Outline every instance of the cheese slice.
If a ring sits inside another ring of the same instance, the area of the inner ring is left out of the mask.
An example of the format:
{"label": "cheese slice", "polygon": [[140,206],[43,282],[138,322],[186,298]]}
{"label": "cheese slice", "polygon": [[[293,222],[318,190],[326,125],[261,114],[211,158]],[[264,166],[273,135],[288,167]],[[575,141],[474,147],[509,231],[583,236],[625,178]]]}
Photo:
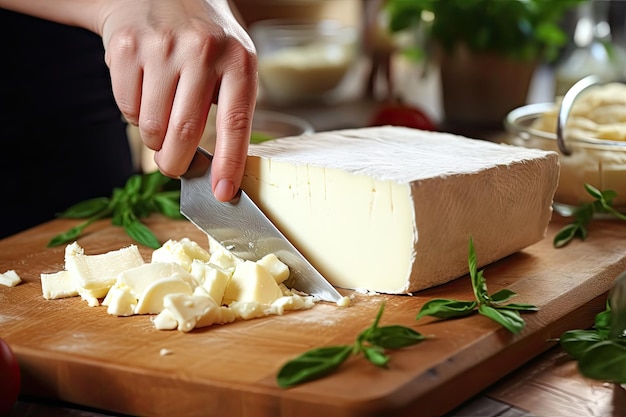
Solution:
{"label": "cheese slice", "polygon": [[397,127],[378,127],[328,132],[273,140],[250,146],[242,187],[290,240],[334,286],[395,294],[413,292],[442,284],[468,273],[468,241],[473,237],[480,267],[516,252],[544,238],[552,212],[551,206],[559,175],[558,153],[500,144],[448,134]]}
{"label": "cheese slice", "polygon": [[136,245],[132,245],[119,249],[100,254],[88,255],[85,254],[83,248],[79,246],[76,241],[66,247],[65,254],[65,269],[70,272],[74,281],[76,289],[83,298],[90,300],[106,296],[109,289],[116,281],[118,274],[128,269],[144,264],[144,261]]}
{"label": "cheese slice", "polygon": [[48,300],[78,296],[78,292],[75,286],[70,271],[62,270],[54,273],[41,273],[40,276],[43,297]]}

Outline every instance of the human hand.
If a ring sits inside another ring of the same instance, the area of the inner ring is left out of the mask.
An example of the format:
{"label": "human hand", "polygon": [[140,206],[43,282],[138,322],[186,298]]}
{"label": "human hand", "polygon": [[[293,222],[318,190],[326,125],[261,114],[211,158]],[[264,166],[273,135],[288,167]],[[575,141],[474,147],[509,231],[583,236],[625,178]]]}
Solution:
{"label": "human hand", "polygon": [[227,0],[180,0],[172,1],[138,0],[109,0],[103,2],[98,25],[106,51],[105,60],[110,69],[113,93],[121,112],[129,122],[138,126],[144,145],[155,151],[155,163],[166,176],[177,177],[185,173],[192,159],[204,129],[211,104],[219,102],[216,119],[217,136],[212,171],[214,194],[220,201],[228,201],[234,197],[241,183],[246,158],[257,91],[257,62],[255,48],[248,35],[231,13]]}

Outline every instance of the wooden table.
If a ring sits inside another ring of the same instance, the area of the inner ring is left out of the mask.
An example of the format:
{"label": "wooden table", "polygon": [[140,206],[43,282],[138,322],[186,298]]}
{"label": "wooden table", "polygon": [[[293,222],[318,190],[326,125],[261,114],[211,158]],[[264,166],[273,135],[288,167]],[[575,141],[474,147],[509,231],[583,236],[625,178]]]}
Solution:
{"label": "wooden table", "polygon": [[[545,240],[486,268],[485,273],[490,293],[506,287],[520,294],[517,301],[537,304],[541,311],[524,315],[528,326],[520,335],[513,335],[490,320],[478,315],[459,320],[438,322],[429,318],[416,322],[414,316],[424,302],[435,297],[471,299],[471,288],[466,277],[412,296],[366,295],[356,294],[352,305],[346,309],[323,303],[311,310],[274,317],[219,326],[187,334],[154,330],[147,316],[124,318],[108,316],[103,308],[91,308],[78,298],[46,302],[41,296],[39,273],[62,269],[64,248],[45,249],[45,243],[54,235],[76,223],[60,219],[0,241],[0,270],[15,269],[25,282],[14,288],[0,288],[0,335],[14,347],[24,374],[24,395],[53,398],[95,408],[136,415],[322,416],[414,415],[417,409],[422,416],[446,414],[555,345],[550,341],[568,329],[589,327],[595,315],[604,308],[607,292],[615,277],[626,268],[626,224],[610,221],[595,221],[587,240],[556,250],[550,240],[565,221],[555,218]],[[288,390],[277,388],[274,375],[282,363],[308,349],[325,345],[351,343],[358,332],[369,325],[382,301],[387,302],[382,324],[403,324],[434,337],[414,347],[393,352],[389,370],[380,370],[356,359],[328,378]],[[88,253],[99,253],[132,243],[123,231],[102,220],[80,242]],[[189,237],[202,243],[205,236],[186,221],[174,222],[156,216],[147,221],[161,239]],[[507,390],[500,384],[487,395],[515,406],[516,389]],[[157,352],[163,347],[172,349],[175,354],[161,358]],[[152,251],[141,247],[146,259]]]}

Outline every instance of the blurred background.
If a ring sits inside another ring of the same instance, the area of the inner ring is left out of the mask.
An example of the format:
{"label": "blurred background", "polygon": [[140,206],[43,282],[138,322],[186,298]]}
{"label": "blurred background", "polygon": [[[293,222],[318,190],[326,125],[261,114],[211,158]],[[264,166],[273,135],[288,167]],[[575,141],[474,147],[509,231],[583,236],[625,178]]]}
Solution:
{"label": "blurred background", "polygon": [[[495,70],[494,79],[508,71],[512,73],[510,83],[497,86],[496,95],[503,96],[508,88],[521,90],[514,104],[503,102],[494,104],[493,115],[468,114],[469,120],[456,120],[453,112],[467,112],[467,106],[462,109],[445,108],[442,77],[449,75],[443,66],[467,72],[459,60],[444,59],[429,53],[434,35],[429,40],[413,26],[395,32],[390,27],[392,3],[410,5],[400,11],[407,20],[435,20],[456,8],[466,27],[472,19],[487,38],[501,37],[490,18],[502,20],[510,14],[522,19],[527,17],[503,7],[491,15],[472,15],[471,4],[480,3],[472,0],[449,0],[433,14],[423,5],[434,2],[421,0],[232,0],[258,48],[260,67],[259,108],[283,111],[305,118],[317,130],[364,126],[372,123],[380,110],[392,102],[414,106],[432,120],[439,129],[471,134],[501,129],[503,116],[515,107],[529,102],[552,101],[577,79],[594,72],[605,72],[608,78],[622,78],[624,69],[623,52],[626,46],[625,28],[626,2],[618,0],[557,1],[551,0],[536,2],[548,5],[543,13],[550,16],[567,37],[552,55],[537,55],[531,59],[528,83],[520,75],[492,60],[482,65]],[[443,22],[439,30],[453,34],[456,30],[453,15],[447,28]],[[524,67],[525,61],[520,59],[513,62],[512,67]],[[421,47],[425,52],[420,56],[410,51]],[[473,94],[484,95],[485,88],[479,88]],[[467,99],[455,97],[457,104]],[[518,48],[512,41],[509,49]]]}
{"label": "blurred background", "polygon": [[[626,0],[532,0],[528,2],[489,0],[230,0],[256,45],[259,58],[259,87],[256,128],[272,137],[290,135],[305,125],[302,132],[319,131],[388,124],[451,132],[491,140],[502,134],[504,118],[513,109],[529,103],[553,102],[577,80],[594,73],[611,80],[626,80]],[[210,150],[215,136],[213,107],[202,144]],[[294,126],[273,119],[285,115],[297,118]],[[152,155],[143,155],[144,165],[152,165]],[[137,132],[129,133],[137,143]]]}

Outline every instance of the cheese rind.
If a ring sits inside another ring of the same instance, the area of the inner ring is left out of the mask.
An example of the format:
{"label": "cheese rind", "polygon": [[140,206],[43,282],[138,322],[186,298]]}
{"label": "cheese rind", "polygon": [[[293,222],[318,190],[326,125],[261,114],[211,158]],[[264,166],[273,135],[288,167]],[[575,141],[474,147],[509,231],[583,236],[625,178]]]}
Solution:
{"label": "cheese rind", "polygon": [[552,212],[551,204],[558,180],[559,166],[557,153],[493,143],[454,135],[396,127],[381,127],[319,133],[300,137],[283,138],[250,146],[242,188],[319,271],[335,286],[354,289],[360,288],[383,293],[410,293],[444,283],[468,273],[467,258],[469,237],[473,237],[480,267],[509,255],[541,240],[545,235]]}

